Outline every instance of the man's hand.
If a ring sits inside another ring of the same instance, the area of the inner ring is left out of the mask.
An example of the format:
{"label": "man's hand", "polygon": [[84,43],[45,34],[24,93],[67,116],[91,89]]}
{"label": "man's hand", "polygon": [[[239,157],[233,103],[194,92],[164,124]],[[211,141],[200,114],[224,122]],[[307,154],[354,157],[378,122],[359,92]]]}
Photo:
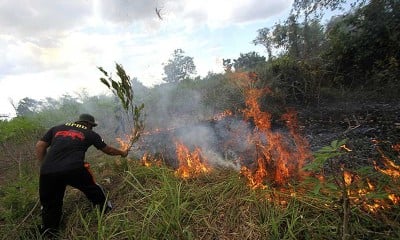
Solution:
{"label": "man's hand", "polygon": [[107,146],[100,150],[103,152],[109,155],[116,156],[114,155],[119,155],[123,157],[126,157],[128,155],[129,149],[125,149],[125,150],[112,147],[112,146],[107,145]]}
{"label": "man's hand", "polygon": [[44,141],[40,140],[36,143],[35,148],[35,152],[37,160],[37,165],[40,166],[43,161],[44,158],[46,154],[47,148],[48,148],[50,144]]}
{"label": "man's hand", "polygon": [[122,150],[122,154],[121,155],[122,157],[126,157],[128,154],[129,150],[127,148],[126,150]]}

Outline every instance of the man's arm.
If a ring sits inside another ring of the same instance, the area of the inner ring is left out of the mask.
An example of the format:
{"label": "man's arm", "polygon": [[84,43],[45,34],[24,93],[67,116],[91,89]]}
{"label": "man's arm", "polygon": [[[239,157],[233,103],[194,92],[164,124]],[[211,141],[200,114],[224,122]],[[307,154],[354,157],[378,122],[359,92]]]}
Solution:
{"label": "man's arm", "polygon": [[39,166],[43,161],[44,158],[46,154],[47,148],[49,147],[49,143],[45,142],[46,141],[39,140],[36,144],[35,150],[36,154],[37,162]]}
{"label": "man's arm", "polygon": [[128,154],[128,150],[121,150],[108,145],[107,146],[101,149],[101,151],[109,155],[116,156],[114,155],[119,155],[123,157],[126,157]]}

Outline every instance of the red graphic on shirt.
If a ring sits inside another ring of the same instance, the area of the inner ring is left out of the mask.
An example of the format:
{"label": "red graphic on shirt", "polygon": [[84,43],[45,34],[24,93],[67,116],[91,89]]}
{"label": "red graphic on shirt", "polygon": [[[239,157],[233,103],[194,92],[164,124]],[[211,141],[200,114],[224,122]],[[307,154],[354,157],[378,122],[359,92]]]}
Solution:
{"label": "red graphic on shirt", "polygon": [[62,137],[68,137],[73,139],[77,139],[81,141],[83,141],[85,138],[84,134],[78,131],[70,130],[68,131],[58,131],[55,135],[55,137],[61,136]]}

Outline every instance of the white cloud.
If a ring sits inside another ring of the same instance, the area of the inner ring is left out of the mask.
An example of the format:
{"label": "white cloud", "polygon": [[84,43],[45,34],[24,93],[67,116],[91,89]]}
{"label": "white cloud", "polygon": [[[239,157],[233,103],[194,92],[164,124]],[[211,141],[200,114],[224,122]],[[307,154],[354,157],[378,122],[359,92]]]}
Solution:
{"label": "white cloud", "polygon": [[73,29],[83,22],[91,15],[91,1],[81,1],[59,0],[55,1],[43,0],[5,0],[0,2],[0,26],[1,24],[0,34],[4,34],[11,35],[28,40],[46,39],[46,35],[58,35],[64,31]]}
{"label": "white cloud", "polygon": [[183,11],[182,18],[190,21],[196,25],[206,24],[208,27],[213,28],[226,27],[227,25],[248,23],[269,18],[282,12],[290,6],[293,0],[283,0],[279,1],[273,0],[264,1],[254,0],[249,0],[245,1],[241,0],[233,0],[229,1],[221,0],[205,0],[201,1],[193,0],[180,1]]}
{"label": "white cloud", "polygon": [[[278,1],[272,0],[259,1],[255,0],[233,0],[229,1],[217,0],[83,0],[76,1],[66,0],[2,0],[0,4],[0,97],[0,113],[7,111],[4,106],[9,106],[8,97],[17,100],[24,97],[43,98],[85,88],[94,93],[99,91],[98,86],[100,73],[96,67],[101,66],[110,71],[114,71],[115,62],[122,64],[131,77],[136,77],[146,85],[150,86],[161,82],[163,71],[162,63],[167,62],[174,49],[182,48],[188,56],[193,57],[198,73],[204,76],[208,71],[220,72],[222,58],[233,58],[254,48],[250,41],[256,37],[256,30],[262,27],[275,15],[284,13],[290,7],[291,1],[287,0]],[[161,20],[155,13],[160,10]]]}
{"label": "white cloud", "polygon": [[125,22],[130,23],[136,20],[147,20],[154,19],[155,13],[155,9],[159,8],[156,1],[148,0],[136,1],[138,0],[98,0],[99,4],[99,9],[101,13],[102,17],[109,20],[122,23]]}

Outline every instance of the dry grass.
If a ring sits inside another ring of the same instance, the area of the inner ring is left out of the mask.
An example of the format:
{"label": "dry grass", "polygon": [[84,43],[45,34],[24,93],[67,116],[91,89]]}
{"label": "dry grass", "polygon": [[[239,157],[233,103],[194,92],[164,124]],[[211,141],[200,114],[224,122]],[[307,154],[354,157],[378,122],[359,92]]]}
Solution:
{"label": "dry grass", "polygon": [[[80,192],[69,188],[66,194],[64,209],[64,215],[60,239],[336,239],[340,238],[340,226],[342,217],[340,193],[327,195],[321,192],[317,194],[301,185],[294,185],[285,189],[276,189],[270,188],[253,190],[248,187],[244,178],[236,171],[225,169],[215,170],[206,175],[186,180],[176,177],[172,169],[162,166],[147,167],[140,165],[138,161],[116,161],[112,158],[104,158],[92,164],[97,180],[106,188],[115,207],[113,211],[105,215],[91,209],[90,204]],[[398,239],[400,230],[399,217],[399,206],[393,206],[388,210],[375,213],[366,212],[354,204],[351,208],[350,223],[351,235],[352,239]],[[34,227],[40,223],[40,212],[38,208],[32,210],[37,197],[33,194],[25,196],[26,208],[12,219],[2,219],[0,232],[4,239],[36,239],[40,237]],[[1,189],[1,198],[3,201],[8,188],[13,184],[9,183]],[[0,212],[9,213],[2,201]],[[35,182],[28,186],[35,191]],[[14,192],[16,198],[21,197]]]}

